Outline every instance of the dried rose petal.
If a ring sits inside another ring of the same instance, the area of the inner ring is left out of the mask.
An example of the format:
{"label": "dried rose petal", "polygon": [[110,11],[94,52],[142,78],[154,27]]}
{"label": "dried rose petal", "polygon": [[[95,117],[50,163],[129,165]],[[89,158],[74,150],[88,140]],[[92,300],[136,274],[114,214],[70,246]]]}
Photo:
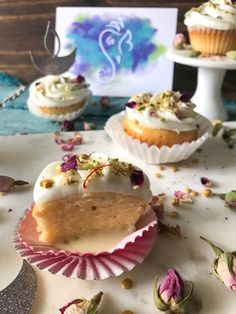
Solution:
{"label": "dried rose petal", "polygon": [[190,101],[191,97],[192,96],[190,92],[182,92],[180,99],[182,102],[186,102],[186,103]]}
{"label": "dried rose petal", "polygon": [[89,123],[85,121],[83,124],[84,131],[85,130],[92,130],[96,129],[96,127],[94,123]]}
{"label": "dried rose petal", "polygon": [[139,188],[143,186],[144,182],[144,175],[142,170],[134,170],[130,177],[131,183],[133,186],[133,188]]}
{"label": "dried rose petal", "polygon": [[107,109],[109,107],[110,103],[110,98],[107,96],[102,96],[100,99],[100,104],[103,109]]}
{"label": "dried rose petal", "polygon": [[126,103],[125,106],[130,108],[133,109],[137,106],[137,103],[134,101],[133,101]]}
{"label": "dried rose petal", "polygon": [[211,180],[206,177],[202,177],[200,178],[202,185],[203,185],[207,187],[211,187],[212,185],[212,184]]}
{"label": "dried rose petal", "polygon": [[63,156],[62,159],[65,163],[66,162],[74,155],[70,154],[67,154]]}
{"label": "dried rose petal", "polygon": [[178,190],[179,191],[175,191],[174,193],[174,197],[178,199],[179,199],[179,201],[186,203],[192,203],[193,201],[193,200],[189,193]]}
{"label": "dried rose petal", "polygon": [[8,193],[14,185],[15,180],[13,178],[6,176],[4,176],[0,175],[0,192],[4,193]]}
{"label": "dried rose petal", "polygon": [[174,38],[173,43],[174,47],[177,49],[184,49],[186,43],[186,39],[183,33],[177,33]]}
{"label": "dried rose petal", "polygon": [[73,131],[74,129],[74,121],[69,120],[65,120],[64,122],[63,120],[62,127],[63,131]]}
{"label": "dried rose petal", "polygon": [[73,156],[68,159],[68,160],[61,164],[61,171],[64,172],[69,171],[67,170],[75,169],[76,171],[77,167],[77,160],[76,155],[73,155]]}
{"label": "dried rose petal", "polygon": [[84,301],[80,299],[76,299],[72,301],[67,304],[58,310],[62,313],[60,314],[64,314],[67,308],[73,304],[77,304],[82,302]]}
{"label": "dried rose petal", "polygon": [[83,141],[83,139],[79,132],[76,132],[74,137],[67,140],[65,140],[61,139],[60,134],[60,132],[55,132],[54,137],[55,143],[59,145],[63,151],[72,151],[76,145],[81,145]]}
{"label": "dried rose petal", "polygon": [[78,75],[76,79],[79,84],[83,83],[84,81],[85,83],[85,79],[82,75]]}

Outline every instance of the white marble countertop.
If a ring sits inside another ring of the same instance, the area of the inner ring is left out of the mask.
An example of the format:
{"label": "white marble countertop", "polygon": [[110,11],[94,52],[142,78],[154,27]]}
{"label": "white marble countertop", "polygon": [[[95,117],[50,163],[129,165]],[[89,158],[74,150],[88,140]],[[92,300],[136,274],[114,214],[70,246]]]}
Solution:
{"label": "white marble countertop", "polygon": [[[194,282],[194,299],[199,305],[199,310],[195,313],[212,314],[235,314],[236,300],[235,293],[228,291],[222,283],[216,279],[212,272],[212,263],[215,257],[213,251],[198,237],[201,235],[215,242],[230,252],[236,249],[236,213],[225,207],[223,201],[216,196],[209,198],[200,195],[196,197],[193,204],[186,204],[176,208],[171,205],[171,196],[175,190],[182,190],[187,187],[200,192],[204,189],[200,182],[200,177],[207,176],[215,183],[211,190],[216,193],[223,193],[235,188],[236,154],[236,148],[230,150],[220,138],[208,140],[202,147],[202,152],[196,152],[188,161],[189,167],[179,166],[178,171],[172,173],[170,165],[160,171],[158,166],[148,166],[126,154],[113,144],[104,131],[81,132],[86,142],[74,150],[79,153],[97,151],[108,153],[112,156],[122,157],[123,160],[131,161],[141,167],[150,177],[153,194],[164,192],[168,195],[165,200],[165,221],[172,225],[180,224],[183,239],[159,236],[151,253],[142,264],[116,278],[112,278],[101,281],[85,281],[78,279],[72,279],[36,269],[38,280],[38,293],[32,309],[32,314],[48,314],[59,313],[58,309],[71,300],[83,296],[89,298],[99,291],[103,291],[104,295],[100,309],[100,313],[107,314],[118,314],[128,308],[136,314],[151,313],[160,313],[155,308],[152,295],[152,288],[154,279],[157,274],[163,275],[169,267],[176,268],[183,277]],[[12,242],[12,237],[16,224],[26,208],[32,201],[32,191],[35,180],[43,167],[50,162],[60,159],[65,154],[54,142],[53,134],[43,134],[41,135],[31,135],[0,137],[0,174],[9,176],[30,182],[30,186],[16,188],[10,193],[0,197],[0,290],[7,286],[17,275],[22,265],[22,259],[16,251]],[[120,287],[120,281],[125,278],[132,278],[134,285],[131,290],[125,290]],[[177,211],[180,216],[176,219],[167,216],[170,211]],[[156,172],[162,173],[160,179],[155,176]],[[8,212],[9,207],[12,211]]]}

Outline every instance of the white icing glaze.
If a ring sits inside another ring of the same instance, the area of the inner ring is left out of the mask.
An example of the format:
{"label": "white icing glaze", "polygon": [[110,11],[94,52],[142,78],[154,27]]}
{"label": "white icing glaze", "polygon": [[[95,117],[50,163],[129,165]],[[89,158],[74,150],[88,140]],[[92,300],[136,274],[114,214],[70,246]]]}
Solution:
{"label": "white icing glaze", "polygon": [[52,107],[69,106],[78,103],[83,100],[87,100],[91,96],[91,92],[88,88],[86,82],[78,83],[75,78],[71,78],[67,77],[53,75],[49,75],[38,79],[31,84],[29,90],[30,98],[34,104],[39,105],[37,106]]}
{"label": "white icing glaze", "polygon": [[184,24],[190,27],[203,27],[215,29],[219,30],[223,30],[236,29],[236,4],[228,0],[212,0],[203,4],[198,8],[192,9],[185,14]]}
{"label": "white icing glaze", "polygon": [[[188,131],[196,129],[197,122],[196,119],[196,114],[192,109],[196,106],[190,102],[184,102],[179,99],[182,94],[178,93],[174,93],[175,105],[178,109],[181,115],[181,119],[169,108],[167,108],[169,99],[168,97],[166,101],[161,100],[161,94],[156,94],[144,93],[134,96],[130,98],[129,102],[133,101],[140,105],[144,103],[145,108],[141,110],[137,110],[137,108],[131,108],[126,105],[126,112],[129,119],[138,121],[139,124],[145,127],[156,129],[166,129],[174,131],[178,133],[184,131]],[[162,102],[161,106],[156,105],[161,101]]]}
{"label": "white icing glaze", "polygon": [[[132,186],[129,175],[116,175],[111,171],[111,167],[103,167],[101,176],[92,176],[88,183],[86,188],[83,187],[84,180],[92,170],[77,170],[77,173],[71,176],[78,182],[69,185],[64,183],[64,174],[58,171],[58,166],[62,165],[62,161],[58,161],[53,163],[52,163],[45,167],[39,176],[35,184],[33,195],[35,203],[38,204],[53,200],[59,199],[67,196],[77,194],[79,200],[79,196],[87,192],[114,192],[134,196],[141,199],[147,204],[151,199],[152,194],[150,190],[150,185],[148,177],[144,174],[144,185],[136,189]],[[109,163],[108,156],[102,154],[95,153],[91,154],[91,158],[105,164]],[[40,182],[44,179],[52,179],[54,183],[53,187],[47,188],[41,187]],[[139,169],[135,167],[135,169]]]}

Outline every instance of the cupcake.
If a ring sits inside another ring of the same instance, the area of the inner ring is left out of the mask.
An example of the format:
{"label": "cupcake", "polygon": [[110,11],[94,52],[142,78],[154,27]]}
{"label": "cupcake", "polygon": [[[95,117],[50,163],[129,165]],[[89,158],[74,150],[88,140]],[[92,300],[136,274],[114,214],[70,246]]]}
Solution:
{"label": "cupcake", "polygon": [[142,143],[147,143],[148,147],[154,145],[159,148],[163,146],[171,147],[175,144],[181,144],[187,142],[192,142],[198,138],[198,130],[197,113],[193,111],[195,105],[189,101],[185,101],[184,97],[181,93],[167,90],[162,93],[156,94],[146,93],[142,93],[136,96],[131,97],[129,101],[126,105],[126,114],[124,119],[123,126],[125,133],[134,139],[138,140]]}
{"label": "cupcake", "polygon": [[235,39],[236,37],[236,2],[232,2],[231,0],[211,0],[201,5],[200,7],[192,9],[185,14],[185,18],[184,23],[187,27],[191,45],[193,49],[202,53],[205,55],[225,55],[228,51],[236,49],[235,45],[236,45]]}
{"label": "cupcake", "polygon": [[37,180],[34,189],[34,205],[32,215],[36,221],[40,241],[46,243],[55,243],[61,241],[68,241],[79,238],[85,235],[91,235],[103,233],[108,237],[117,231],[123,231],[126,235],[135,230],[135,225],[144,211],[152,196],[147,176],[139,169],[131,164],[110,158],[103,154],[93,153],[89,155],[84,154],[67,157],[65,161],[51,163],[42,171]]}
{"label": "cupcake", "polygon": [[84,77],[80,75],[76,78],[72,78],[60,75],[48,75],[38,79],[32,83],[29,89],[29,97],[27,103],[29,110],[34,114],[41,117],[50,119],[55,121],[72,120],[79,116],[84,109],[91,95],[91,92],[88,88],[88,84],[86,84]]}

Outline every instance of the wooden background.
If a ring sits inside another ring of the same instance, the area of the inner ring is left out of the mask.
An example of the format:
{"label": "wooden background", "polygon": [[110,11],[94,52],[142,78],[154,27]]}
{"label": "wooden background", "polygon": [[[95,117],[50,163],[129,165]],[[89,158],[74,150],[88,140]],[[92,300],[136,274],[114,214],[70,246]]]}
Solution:
{"label": "wooden background", "polygon": [[[123,6],[130,7],[179,7],[178,24],[177,31],[186,33],[186,29],[183,24],[184,14],[189,9],[194,6],[198,6],[203,1],[189,1],[181,0],[177,1],[161,0],[67,0],[0,0],[0,71],[4,71],[17,76],[24,82],[30,82],[41,75],[33,67],[29,58],[29,50],[32,50],[35,55],[45,55],[43,47],[43,37],[46,25],[49,20],[54,24],[55,18],[55,8],[58,6],[104,6],[119,7]],[[175,65],[174,90],[184,90],[195,91],[197,73],[195,68],[179,65]],[[223,93],[227,98],[236,100],[236,71],[228,71],[224,82]]]}

